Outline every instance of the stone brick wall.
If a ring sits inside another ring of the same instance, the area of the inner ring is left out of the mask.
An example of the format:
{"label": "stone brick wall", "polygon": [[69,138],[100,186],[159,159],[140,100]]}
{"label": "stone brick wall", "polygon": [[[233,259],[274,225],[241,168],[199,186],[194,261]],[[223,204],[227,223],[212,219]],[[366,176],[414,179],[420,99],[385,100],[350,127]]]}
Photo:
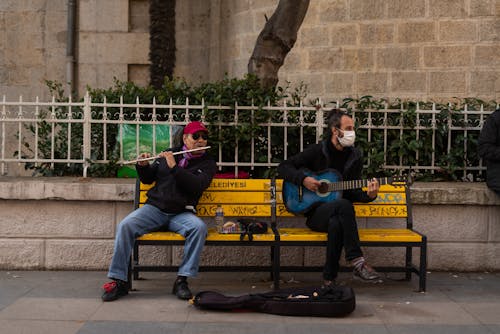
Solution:
{"label": "stone brick wall", "polygon": [[[500,8],[495,1],[467,0],[425,1],[383,0],[314,0],[311,4],[300,31],[296,45],[289,54],[280,72],[280,84],[285,85],[287,80],[296,85],[302,81],[309,87],[309,98],[321,97],[325,101],[340,99],[347,96],[371,95],[381,97],[448,101],[454,97],[476,97],[488,100],[500,98],[500,67],[499,44],[500,22],[498,18]],[[224,72],[232,76],[241,76],[247,72],[247,64],[257,37],[265,23],[265,16],[270,17],[275,9],[276,1],[267,0],[255,1],[240,1],[220,0],[210,2],[208,15],[189,28],[205,34],[191,32],[192,39],[178,39],[177,43],[183,54],[208,43],[210,47],[205,57],[209,66],[202,66],[194,73],[189,71],[188,66],[176,69],[176,73],[195,81],[220,79]],[[187,11],[194,6],[195,0],[183,1],[183,8]],[[178,11],[179,18],[187,15],[182,11]]]}
{"label": "stone brick wall", "polygon": [[[498,1],[491,0],[313,0],[310,5],[295,46],[288,56],[280,72],[281,85],[290,80],[295,86],[302,81],[309,86],[310,98],[320,97],[327,101],[348,96],[373,95],[379,97],[398,97],[416,99],[448,100],[453,97],[474,97],[499,100],[500,94],[500,26]],[[177,60],[175,74],[194,82],[221,79],[226,73],[230,76],[241,76],[247,72],[247,64],[257,37],[265,23],[265,17],[271,17],[277,4],[276,0],[177,0],[176,17],[176,34]],[[46,79],[64,82],[66,69],[67,0],[39,0],[27,1],[5,0],[0,2],[0,93],[16,99],[20,94],[32,100],[36,95],[47,98],[48,92],[44,83]],[[86,86],[97,87],[110,87],[114,78],[148,84],[149,23],[149,0],[78,0],[77,52],[76,77],[78,91],[82,94]]]}
{"label": "stone brick wall", "polygon": [[56,80],[63,82],[65,77],[67,13],[65,0],[44,1],[40,0],[27,1],[9,0],[1,0],[0,5],[0,98],[4,95],[8,98],[18,100],[20,95],[29,100],[34,100],[36,96],[47,97],[48,93],[45,84],[45,80]]}
{"label": "stone brick wall", "polygon": [[[487,99],[498,99],[500,95],[500,45],[499,40],[500,27],[498,17],[500,7],[494,1],[464,0],[431,1],[421,0],[412,1],[396,0],[344,0],[340,1],[319,0],[311,2],[296,44],[288,56],[280,73],[281,85],[288,81],[296,84],[301,81],[309,86],[309,97],[321,97],[326,101],[347,96],[372,95],[382,97],[445,100],[455,97],[472,96]],[[245,73],[248,59],[253,49],[253,44],[265,21],[264,14],[269,17],[274,11],[275,1],[221,1],[221,5],[229,14],[221,15],[220,23],[229,47],[234,53],[224,57],[221,50],[220,66],[231,75],[241,75]]]}
{"label": "stone brick wall", "polygon": [[[350,84],[343,90],[328,91],[319,86],[317,94],[326,98],[354,94],[359,95],[372,94],[376,96],[396,97],[400,96],[425,99],[434,98],[448,99],[454,96],[498,97],[498,83],[494,80],[483,81],[479,78],[492,70],[498,79],[498,56],[492,56],[486,62],[479,59],[477,55],[484,47],[484,52],[493,54],[498,47],[498,35],[485,33],[495,25],[495,9],[493,1],[486,5],[484,1],[355,1],[329,2],[329,9],[324,8],[325,3],[317,2],[307,17],[304,27],[310,27],[310,33],[322,29],[321,24],[327,25],[328,44],[320,48],[316,46],[302,52],[310,56],[326,48],[335,52],[339,66],[311,68],[314,62],[307,63],[303,70],[312,69],[327,83],[330,76],[350,74]],[[333,36],[338,35],[338,29],[347,27],[355,32],[349,43],[338,42]],[[308,30],[302,30],[300,38],[308,39]],[[354,67],[345,66],[352,63],[354,58]],[[479,3],[484,5],[479,9]]]}
{"label": "stone brick wall", "polygon": [[[2,177],[0,183],[0,269],[106,270],[111,258],[116,225],[132,210],[134,180],[122,179],[42,178],[12,178]],[[500,270],[500,199],[482,183],[416,183],[412,188],[414,228],[428,236],[428,261],[430,270],[452,270],[463,271]],[[212,247],[205,247],[202,257],[202,264],[221,265],[256,265],[268,262],[269,249],[257,247]],[[287,247],[282,250],[282,265],[324,265],[324,247]],[[182,246],[170,247],[149,247],[141,254],[143,263],[154,264],[179,264],[182,256]],[[402,264],[405,259],[401,248],[365,248],[366,255],[374,265]],[[401,226],[403,222],[373,222],[365,220],[358,220],[359,227],[372,227]],[[302,220],[295,218],[289,224],[303,224]],[[209,218],[207,224],[214,224]]]}
{"label": "stone brick wall", "polygon": [[78,10],[79,16],[78,39],[78,63],[77,73],[78,91],[82,94],[87,86],[104,88],[112,86],[114,78],[124,81],[134,79],[141,84],[149,83],[148,55],[149,51],[149,22],[144,19],[148,9],[146,0],[142,1],[134,0],[129,1],[123,0],[80,0]]}

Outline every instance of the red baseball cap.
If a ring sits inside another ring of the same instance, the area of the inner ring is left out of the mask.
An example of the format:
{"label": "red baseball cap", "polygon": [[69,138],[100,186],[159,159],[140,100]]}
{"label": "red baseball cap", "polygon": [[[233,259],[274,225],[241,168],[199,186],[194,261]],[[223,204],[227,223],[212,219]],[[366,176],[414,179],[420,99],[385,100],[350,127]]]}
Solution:
{"label": "red baseball cap", "polygon": [[208,133],[208,129],[204,126],[204,124],[198,121],[195,121],[191,122],[184,127],[183,134],[193,134],[200,131],[203,131]]}

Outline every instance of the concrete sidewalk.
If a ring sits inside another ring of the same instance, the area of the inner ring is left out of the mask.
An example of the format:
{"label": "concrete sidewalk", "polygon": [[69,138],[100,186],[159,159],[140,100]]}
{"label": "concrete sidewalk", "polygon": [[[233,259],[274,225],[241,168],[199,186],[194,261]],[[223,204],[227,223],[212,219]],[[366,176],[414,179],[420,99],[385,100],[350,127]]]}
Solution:
{"label": "concrete sidewalk", "polygon": [[[78,272],[0,271],[0,333],[81,333],[204,333],[274,333],[327,333],[331,334],[344,333],[440,333],[500,333],[500,273],[429,273],[426,293],[415,292],[418,283],[390,280],[378,285],[365,285],[352,281],[347,273],[341,273],[341,281],[352,286],[356,294],[357,302],[356,310],[348,317],[340,318],[290,317],[256,313],[225,313],[199,310],[170,294],[175,273],[144,273],[145,280],[137,281],[133,284],[137,290],[115,302],[103,303],[100,298],[102,284],[107,281],[105,272]],[[203,290],[215,290],[231,295],[270,291],[270,283],[265,280],[266,273],[200,273],[199,277],[189,281],[194,293]],[[319,273],[305,273],[297,274],[285,273],[282,287],[309,286],[318,284]]]}

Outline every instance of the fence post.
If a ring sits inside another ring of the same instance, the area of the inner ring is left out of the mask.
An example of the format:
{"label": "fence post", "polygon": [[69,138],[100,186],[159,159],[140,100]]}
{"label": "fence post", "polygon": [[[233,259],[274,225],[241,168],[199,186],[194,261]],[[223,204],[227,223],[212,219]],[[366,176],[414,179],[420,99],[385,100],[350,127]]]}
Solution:
{"label": "fence post", "polygon": [[90,167],[91,147],[91,99],[88,91],[84,95],[83,118],[83,159],[84,163],[83,164],[83,177],[87,177],[87,172],[89,165]]}
{"label": "fence post", "polygon": [[317,142],[318,142],[322,139],[324,128],[324,112],[323,105],[321,99],[318,99],[316,107],[317,112],[316,125],[317,123],[316,138]]}

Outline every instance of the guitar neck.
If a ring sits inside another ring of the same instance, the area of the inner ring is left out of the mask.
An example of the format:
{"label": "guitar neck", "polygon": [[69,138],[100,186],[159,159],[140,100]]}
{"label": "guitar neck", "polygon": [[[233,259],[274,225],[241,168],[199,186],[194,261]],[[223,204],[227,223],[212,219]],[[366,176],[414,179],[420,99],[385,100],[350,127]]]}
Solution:
{"label": "guitar neck", "polygon": [[[362,180],[353,180],[337,182],[329,183],[328,186],[328,192],[355,189],[365,187],[369,184],[368,183],[373,179],[364,179]],[[392,178],[390,177],[384,177],[382,178],[376,178],[381,186],[382,185],[388,184],[392,182]]]}

